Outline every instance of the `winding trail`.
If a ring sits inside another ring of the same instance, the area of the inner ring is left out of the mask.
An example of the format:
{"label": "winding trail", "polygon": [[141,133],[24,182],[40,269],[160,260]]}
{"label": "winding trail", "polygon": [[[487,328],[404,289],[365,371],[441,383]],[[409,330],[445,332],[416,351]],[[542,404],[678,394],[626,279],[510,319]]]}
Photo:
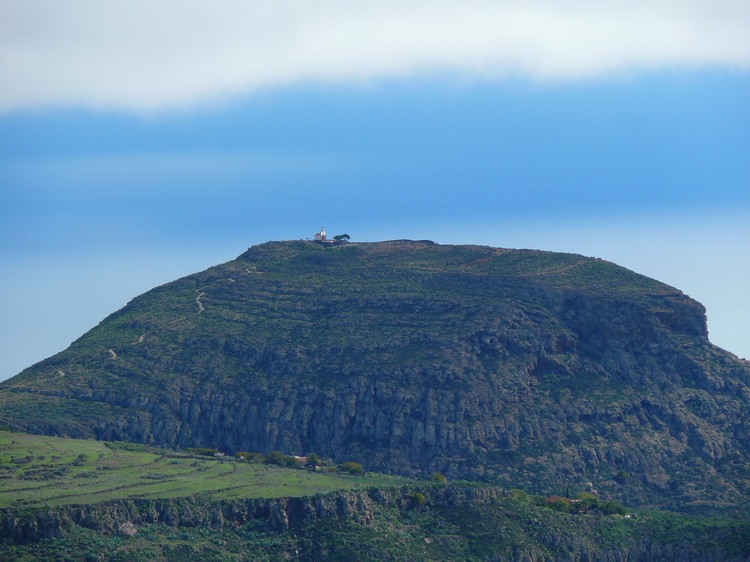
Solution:
{"label": "winding trail", "polygon": [[[195,300],[198,308],[197,312],[180,317],[160,325],[163,327],[169,326],[202,313],[207,309],[202,301],[206,293],[198,288]],[[55,374],[44,379],[32,381],[27,381],[15,384],[15,388],[32,388],[37,385],[46,383],[66,376],[66,374],[62,369],[58,369]],[[150,332],[142,333],[134,342],[127,344],[123,344],[127,347],[134,346],[143,343]],[[114,348],[108,348],[109,360],[118,360],[118,355]],[[107,359],[97,359],[87,363],[84,367],[89,367],[103,363]],[[10,388],[2,388],[0,392],[10,390]],[[0,421],[3,421],[2,415]]]}
{"label": "winding trail", "polygon": [[555,275],[563,275],[571,270],[591,261],[589,258],[583,258],[573,263],[553,269],[533,272],[509,274],[507,273],[502,274],[507,277],[533,277]]}
{"label": "winding trail", "polygon": [[[46,383],[63,377],[67,374],[62,370],[58,370],[55,375],[45,379],[32,381],[25,381],[15,384],[13,388],[32,388],[36,385]],[[12,389],[10,387],[6,388],[0,389],[0,391],[9,391]]]}

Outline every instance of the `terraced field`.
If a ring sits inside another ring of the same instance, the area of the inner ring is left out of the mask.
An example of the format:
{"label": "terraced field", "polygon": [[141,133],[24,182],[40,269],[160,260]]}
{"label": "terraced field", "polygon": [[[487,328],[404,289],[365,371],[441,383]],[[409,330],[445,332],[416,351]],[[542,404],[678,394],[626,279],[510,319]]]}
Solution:
{"label": "terraced field", "polygon": [[311,495],[366,486],[398,486],[405,481],[394,477],[370,474],[359,476],[285,468],[275,466],[196,456],[181,452],[148,448],[139,445],[50,437],[0,431],[0,508],[90,504],[124,498],[172,498],[204,494],[216,499],[294,497]]}

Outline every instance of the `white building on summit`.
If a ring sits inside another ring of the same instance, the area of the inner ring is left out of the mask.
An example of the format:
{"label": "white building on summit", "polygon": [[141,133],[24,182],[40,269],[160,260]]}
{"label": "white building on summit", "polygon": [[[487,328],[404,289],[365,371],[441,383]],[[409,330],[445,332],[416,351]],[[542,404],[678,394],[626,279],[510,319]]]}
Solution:
{"label": "white building on summit", "polygon": [[322,227],[320,232],[316,233],[314,237],[316,241],[320,241],[325,242],[327,238],[327,234],[324,227]]}

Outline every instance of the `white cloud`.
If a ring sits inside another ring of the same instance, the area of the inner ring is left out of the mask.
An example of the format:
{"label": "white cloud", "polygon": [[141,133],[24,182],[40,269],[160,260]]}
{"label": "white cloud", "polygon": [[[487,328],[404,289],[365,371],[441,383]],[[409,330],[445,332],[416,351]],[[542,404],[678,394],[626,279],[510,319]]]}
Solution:
{"label": "white cloud", "polygon": [[190,105],[303,81],[353,82],[423,72],[448,71],[491,79],[520,74],[537,79],[579,79],[623,70],[692,66],[719,66],[750,69],[750,4],[745,0],[459,0],[364,0],[353,2],[338,0],[231,0],[204,2],[189,0],[0,0],[0,109],[76,105],[145,111]]}

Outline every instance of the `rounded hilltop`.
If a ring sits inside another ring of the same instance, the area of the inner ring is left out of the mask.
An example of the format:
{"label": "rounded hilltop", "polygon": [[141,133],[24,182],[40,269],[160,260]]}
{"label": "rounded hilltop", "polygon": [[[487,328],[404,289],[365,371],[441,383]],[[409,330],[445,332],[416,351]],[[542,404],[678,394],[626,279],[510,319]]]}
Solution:
{"label": "rounded hilltop", "polygon": [[590,489],[637,503],[742,502],[747,491],[743,488],[750,455],[747,427],[750,370],[744,362],[708,342],[704,308],[676,289],[606,261],[573,254],[404,240],[327,244],[303,241],[270,241],[252,247],[232,261],[169,283],[139,296],[61,352],[0,385],[0,405],[6,425],[35,432],[127,440],[171,446],[301,454],[311,451],[334,459],[361,461],[368,470],[489,480],[513,487],[560,494],[560,482],[573,488]]}

